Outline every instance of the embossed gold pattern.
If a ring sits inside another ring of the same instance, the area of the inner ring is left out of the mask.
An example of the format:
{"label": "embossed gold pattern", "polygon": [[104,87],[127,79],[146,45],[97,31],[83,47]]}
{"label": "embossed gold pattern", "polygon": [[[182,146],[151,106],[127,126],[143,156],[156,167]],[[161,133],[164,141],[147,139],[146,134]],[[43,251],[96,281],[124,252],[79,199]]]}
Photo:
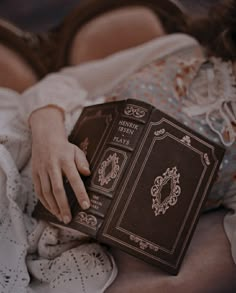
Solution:
{"label": "embossed gold pattern", "polygon": [[[165,214],[168,209],[176,204],[181,193],[181,189],[179,185],[179,182],[180,174],[177,173],[177,167],[173,167],[172,169],[168,168],[163,174],[163,176],[159,176],[155,178],[154,184],[151,189],[151,194],[153,198],[152,201],[152,208],[154,211],[155,216],[162,214]],[[170,189],[171,187],[170,193],[168,196],[163,199],[162,198],[162,191],[163,187],[168,184],[170,184]]]}
{"label": "embossed gold pattern", "polygon": [[165,133],[165,129],[163,127],[162,129],[155,131],[154,134],[155,136],[159,136]]}
{"label": "embossed gold pattern", "polygon": [[208,165],[210,165],[210,161],[207,153],[205,153],[204,156],[205,163]]}
{"label": "embossed gold pattern", "polygon": [[130,236],[130,240],[138,244],[141,249],[143,250],[147,249],[147,248],[152,250],[156,252],[159,250],[159,247],[156,245],[150,243],[146,241],[145,241],[139,237],[136,236],[132,234]]}
{"label": "embossed gold pattern", "polygon": [[143,118],[146,114],[147,110],[141,107],[130,104],[128,104],[125,109],[124,112],[127,116],[132,116],[136,118]]}
{"label": "embossed gold pattern", "polygon": [[181,141],[189,146],[191,146],[191,140],[189,136],[185,135],[181,140]]}
{"label": "embossed gold pattern", "polygon": [[96,227],[97,225],[97,220],[95,216],[87,214],[88,213],[83,212],[79,212],[76,216],[74,220],[76,222],[87,225],[87,226]]}
{"label": "embossed gold pattern", "polygon": [[85,153],[83,154],[87,155],[87,151],[89,144],[89,140],[87,136],[80,144],[80,149]]}
{"label": "embossed gold pattern", "polygon": [[111,181],[111,180],[116,178],[120,169],[119,163],[119,159],[116,152],[113,155],[109,155],[109,156],[106,160],[102,162],[101,166],[98,171],[99,177],[99,179],[98,180],[101,186],[106,185]]}

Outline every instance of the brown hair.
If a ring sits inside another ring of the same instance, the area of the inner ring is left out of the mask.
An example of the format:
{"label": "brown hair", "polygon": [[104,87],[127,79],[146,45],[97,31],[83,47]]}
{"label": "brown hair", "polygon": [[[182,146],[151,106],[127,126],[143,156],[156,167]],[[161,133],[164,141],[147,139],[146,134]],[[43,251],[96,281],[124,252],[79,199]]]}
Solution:
{"label": "brown hair", "polygon": [[187,33],[195,37],[202,45],[208,49],[209,54],[221,57],[227,60],[236,60],[236,0],[224,0],[219,2],[210,9],[207,17],[198,17],[193,19],[189,19],[187,22],[186,34]]}

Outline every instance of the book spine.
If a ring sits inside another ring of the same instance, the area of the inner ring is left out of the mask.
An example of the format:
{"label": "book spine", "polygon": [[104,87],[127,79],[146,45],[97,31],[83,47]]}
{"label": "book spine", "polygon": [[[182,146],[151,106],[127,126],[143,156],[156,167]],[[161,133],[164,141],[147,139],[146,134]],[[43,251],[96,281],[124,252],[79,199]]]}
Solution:
{"label": "book spine", "polygon": [[116,194],[116,192],[132,161],[132,158],[135,153],[135,150],[142,136],[143,131],[152,111],[152,106],[145,103],[129,99],[121,103],[118,116],[114,121],[111,131],[99,154],[99,157],[96,164],[93,168],[91,177],[85,184],[91,203],[91,208],[85,211],[79,209],[73,221],[75,224],[75,228],[87,234],[96,238],[99,230],[103,223],[109,208],[112,204],[112,201]]}

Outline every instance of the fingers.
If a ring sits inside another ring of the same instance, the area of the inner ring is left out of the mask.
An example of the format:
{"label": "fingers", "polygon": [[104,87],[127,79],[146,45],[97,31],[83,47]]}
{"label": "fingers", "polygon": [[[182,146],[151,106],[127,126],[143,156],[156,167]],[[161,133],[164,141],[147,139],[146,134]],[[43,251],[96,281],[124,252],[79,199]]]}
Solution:
{"label": "fingers", "polygon": [[41,187],[41,183],[38,175],[33,173],[34,188],[36,193],[37,194],[39,199],[46,209],[50,211],[50,208],[45,199],[43,195],[43,193]]}
{"label": "fingers", "polygon": [[49,207],[50,207],[51,212],[56,216],[58,217],[60,215],[60,211],[56,200],[53,193],[52,194],[52,189],[50,179],[48,174],[47,173],[47,172],[42,173],[44,174],[39,174],[40,177],[41,187],[44,199]]}
{"label": "fingers", "polygon": [[45,207],[61,221],[68,225],[72,218],[70,209],[64,187],[62,175],[63,173],[69,181],[71,186],[82,209],[88,209],[90,206],[90,202],[85,187],[81,178],[80,173],[86,176],[90,175],[89,165],[85,155],[78,147],[68,143],[65,148],[61,147],[54,152],[54,156],[47,156],[47,159],[44,158],[44,152],[41,161],[38,157],[34,157],[33,170],[33,178],[36,192],[40,200]]}
{"label": "fingers", "polygon": [[75,165],[74,164],[72,165],[65,165],[63,169],[64,172],[66,176],[70,183],[73,190],[82,209],[87,209],[90,207],[90,203],[89,198],[86,191],[85,187],[81,178]]}
{"label": "fingers", "polygon": [[90,173],[89,164],[85,155],[83,151],[76,146],[74,146],[75,148],[75,160],[76,166],[79,172],[84,175],[86,176],[90,175]]}
{"label": "fingers", "polygon": [[61,172],[59,168],[55,168],[49,173],[51,181],[52,189],[54,196],[56,199],[60,212],[62,219],[65,224],[68,224],[71,220],[71,213],[67,198],[64,187],[63,182],[62,176]]}

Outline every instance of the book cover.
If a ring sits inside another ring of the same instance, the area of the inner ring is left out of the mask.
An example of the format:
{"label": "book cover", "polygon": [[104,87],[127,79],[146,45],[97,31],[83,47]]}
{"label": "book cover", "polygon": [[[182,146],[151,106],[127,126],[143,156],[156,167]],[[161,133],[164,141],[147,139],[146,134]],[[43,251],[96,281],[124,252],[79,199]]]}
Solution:
{"label": "book cover", "polygon": [[[196,226],[202,208],[213,183],[224,154],[224,149],[147,103],[132,99],[102,104],[84,108],[75,126],[69,139],[83,150],[90,162],[91,176],[83,179],[91,202],[91,208],[84,212],[79,206],[69,182],[65,179],[65,189],[70,203],[73,219],[67,226],[85,233],[106,244],[117,247],[143,260],[159,267],[172,274],[177,274]],[[64,226],[39,203],[33,214],[37,217]]]}

